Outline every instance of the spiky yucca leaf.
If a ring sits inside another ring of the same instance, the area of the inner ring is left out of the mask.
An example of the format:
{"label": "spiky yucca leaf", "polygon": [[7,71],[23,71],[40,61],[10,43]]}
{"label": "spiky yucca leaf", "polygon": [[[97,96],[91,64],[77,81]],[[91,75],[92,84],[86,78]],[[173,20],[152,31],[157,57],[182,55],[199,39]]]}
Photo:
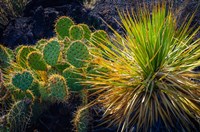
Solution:
{"label": "spiky yucca leaf", "polygon": [[[172,130],[185,131],[198,130],[199,123],[194,124],[196,117],[200,117],[200,84],[195,82],[190,78],[199,78],[200,74],[191,71],[195,66],[200,65],[200,60],[198,60],[200,53],[199,39],[193,42],[193,38],[199,29],[198,27],[194,32],[189,28],[192,19],[182,24],[180,28],[177,27],[172,11],[166,9],[165,5],[158,4],[154,6],[152,12],[151,12],[145,8],[141,8],[137,11],[119,13],[122,25],[121,25],[126,33],[125,38],[112,29],[115,37],[111,40],[104,40],[111,48],[102,44],[99,44],[100,47],[95,48],[103,49],[104,57],[101,56],[97,49],[91,51],[94,58],[92,62],[96,68],[96,74],[92,73],[87,75],[87,80],[83,81],[83,83],[88,84],[92,87],[91,90],[95,89],[96,103],[102,104],[105,109],[104,118],[110,125],[118,125],[120,131],[142,131],[153,130],[154,127],[161,122],[166,130]],[[106,72],[97,69],[101,69],[103,68],[107,69]]]}

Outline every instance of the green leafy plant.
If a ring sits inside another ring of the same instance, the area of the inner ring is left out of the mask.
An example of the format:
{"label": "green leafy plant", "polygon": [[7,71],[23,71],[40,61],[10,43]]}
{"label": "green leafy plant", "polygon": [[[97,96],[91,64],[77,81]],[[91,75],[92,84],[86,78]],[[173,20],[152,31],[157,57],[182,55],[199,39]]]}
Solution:
{"label": "green leafy plant", "polygon": [[[87,78],[81,82],[86,85],[91,85],[90,89],[95,91],[96,100],[94,104],[101,104],[105,110],[103,115],[104,123],[108,123],[111,125],[117,125],[120,131],[153,131],[155,127],[159,127],[158,124],[162,124],[165,130],[172,131],[198,131],[200,123],[196,121],[196,117],[200,117],[200,84],[192,80],[200,78],[200,74],[191,70],[200,64],[200,45],[199,47],[200,39],[194,41],[193,38],[200,28],[194,29],[190,27],[192,17],[187,22],[183,22],[179,29],[177,26],[176,20],[171,10],[166,8],[165,4],[156,4],[150,12],[147,7],[140,8],[136,11],[119,13],[121,20],[121,25],[125,32],[125,36],[120,35],[119,33],[110,27],[113,31],[113,39],[93,38],[94,44],[100,50],[92,50],[91,53],[93,57],[92,63],[95,71],[87,74]],[[194,122],[198,123],[196,126]]]}

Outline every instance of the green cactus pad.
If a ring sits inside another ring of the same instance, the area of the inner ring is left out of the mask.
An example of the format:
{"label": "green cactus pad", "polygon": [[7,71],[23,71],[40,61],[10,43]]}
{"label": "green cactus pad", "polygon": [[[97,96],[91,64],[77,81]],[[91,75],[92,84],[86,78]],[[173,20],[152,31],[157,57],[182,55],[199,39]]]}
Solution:
{"label": "green cactus pad", "polygon": [[75,116],[79,117],[79,121],[77,127],[77,131],[80,132],[88,132],[89,118],[90,118],[89,115],[89,109],[86,109],[82,110],[78,110],[77,115]]}
{"label": "green cactus pad", "polygon": [[59,62],[61,63],[58,63],[55,67],[58,72],[62,72],[71,65],[67,64],[69,63],[63,62]]}
{"label": "green cactus pad", "polygon": [[55,66],[57,63],[60,53],[60,47],[61,49],[60,44],[56,41],[50,41],[52,42],[48,42],[45,46],[43,52],[44,59],[46,62],[48,64],[52,66]]}
{"label": "green cactus pad", "polygon": [[66,101],[66,98],[67,100],[69,94],[68,89],[65,78],[63,76],[56,74],[52,74],[54,75],[51,75],[48,81],[49,83],[48,90],[50,91],[50,95],[49,95],[52,100],[52,101],[61,102]]}
{"label": "green cactus pad", "polygon": [[14,51],[17,55],[18,53],[23,46],[24,45],[21,45],[17,46],[14,50]]}
{"label": "green cactus pad", "polygon": [[5,47],[7,52],[9,55],[10,60],[14,60],[15,58],[15,56],[13,50],[12,50],[9,48]]}
{"label": "green cactus pad", "polygon": [[84,37],[86,40],[90,40],[91,33],[92,33],[89,27],[87,26],[89,25],[83,24],[79,24],[79,26],[81,26],[83,28],[84,32]]}
{"label": "green cactus pad", "polygon": [[0,45],[0,68],[7,68],[10,64],[9,65],[10,61],[9,55],[6,49],[3,45]]}
{"label": "green cactus pad", "polygon": [[31,115],[31,106],[32,104],[30,100],[21,100],[16,102],[15,102],[12,106],[7,115],[7,121],[10,127],[9,126],[9,131],[12,132],[21,132],[25,131],[27,126],[30,121]]}
{"label": "green cactus pad", "polygon": [[49,41],[46,39],[42,39],[38,41],[35,46],[37,46],[35,47],[41,51],[42,51],[42,50],[47,43]]}
{"label": "green cactus pad", "polygon": [[42,86],[40,84],[39,90],[41,97],[42,100],[44,101],[48,101],[49,99],[49,94],[50,90],[49,92],[48,87]]}
{"label": "green cactus pad", "polygon": [[83,76],[78,73],[73,69],[72,68],[68,68],[63,71],[63,75],[67,82],[68,88],[69,86],[70,91],[79,91],[83,89],[83,86],[79,83],[81,78],[83,78]]}
{"label": "green cactus pad", "polygon": [[66,49],[70,46],[71,40],[67,37],[66,37],[63,42],[64,46],[64,49]]}
{"label": "green cactus pad", "polygon": [[30,88],[28,89],[31,90],[34,96],[39,97],[41,96],[39,89],[40,88],[40,84],[37,82],[33,82]]}
{"label": "green cactus pad", "polygon": [[27,58],[28,54],[32,52],[32,51],[36,51],[37,50],[32,47],[28,46],[20,46],[22,47],[18,47],[20,48],[16,50],[18,50],[16,58],[16,61],[21,67],[26,68],[27,68]]}
{"label": "green cactus pad", "polygon": [[15,74],[12,78],[12,84],[16,87],[22,90],[22,91],[26,91],[29,87],[30,88],[31,85],[33,81],[33,77],[31,73],[27,71],[23,71],[25,72]]}
{"label": "green cactus pad", "polygon": [[55,30],[58,36],[62,39],[66,38],[64,37],[69,37],[69,30],[72,25],[74,25],[74,23],[69,17],[63,16],[64,17],[60,17],[57,21],[55,26]]}
{"label": "green cactus pad", "polygon": [[106,45],[105,42],[106,39],[108,39],[108,35],[105,31],[101,30],[99,30],[95,31],[95,32],[91,34],[91,38],[90,39],[93,44],[98,47],[100,46],[98,46],[100,43]]}
{"label": "green cactus pad", "polygon": [[89,52],[86,46],[80,41],[74,41],[76,42],[72,42],[68,50],[67,50],[65,55],[66,55],[67,60],[69,63],[77,68],[79,68],[83,67],[88,63],[85,61],[89,59]]}
{"label": "green cactus pad", "polygon": [[71,26],[69,30],[70,38],[70,39],[75,40],[79,40],[83,39],[84,35],[84,32],[82,27],[78,25],[75,25]]}
{"label": "green cactus pad", "polygon": [[28,64],[31,68],[35,70],[46,71],[47,70],[47,66],[43,58],[42,54],[36,51],[34,51],[28,54]]}

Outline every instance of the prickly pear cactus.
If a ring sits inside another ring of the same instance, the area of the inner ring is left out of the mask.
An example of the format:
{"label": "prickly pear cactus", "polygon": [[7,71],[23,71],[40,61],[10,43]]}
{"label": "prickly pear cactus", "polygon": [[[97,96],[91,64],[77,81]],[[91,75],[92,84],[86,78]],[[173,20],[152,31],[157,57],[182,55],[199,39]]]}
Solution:
{"label": "prickly pear cactus", "polygon": [[69,31],[70,39],[75,40],[79,40],[83,39],[84,35],[84,32],[82,27],[78,25],[74,25],[70,27]]}
{"label": "prickly pear cactus", "polygon": [[12,84],[17,88],[22,89],[20,90],[25,91],[29,88],[30,88],[31,85],[33,81],[33,77],[31,73],[27,71],[25,71],[21,73],[16,73],[12,78]]}
{"label": "prickly pear cactus", "polygon": [[80,91],[84,88],[83,87],[79,82],[81,81],[79,80],[83,78],[83,77],[79,72],[78,74],[76,70],[75,72],[75,70],[71,68],[68,68],[63,71],[63,75],[67,82],[68,88],[69,86],[70,91]]}
{"label": "prickly pear cactus", "polygon": [[92,32],[90,40],[95,46],[99,47],[100,44],[106,45],[105,42],[106,39],[108,39],[108,35],[105,31],[101,30],[99,30],[95,31],[93,34]]}
{"label": "prickly pear cactus", "polygon": [[63,39],[68,36],[69,38],[69,30],[72,25],[74,25],[74,23],[69,17],[63,16],[64,17],[60,17],[57,21],[55,26],[55,30],[57,35],[58,36],[62,39]]}
{"label": "prickly pear cactus", "polygon": [[50,90],[49,92],[47,85],[46,87],[45,83],[41,82],[40,84],[39,91],[41,96],[41,100],[44,101],[49,101],[49,96]]}
{"label": "prickly pear cactus", "polygon": [[26,61],[27,63],[27,58],[28,54],[32,52],[32,51],[36,51],[33,47],[29,46],[21,46],[17,48],[17,52],[16,61],[21,67],[26,68],[27,68],[27,64]]}
{"label": "prickly pear cactus", "polygon": [[14,49],[14,51],[17,55],[19,51],[24,45],[20,45],[18,46]]}
{"label": "prickly pear cactus", "polygon": [[86,40],[90,40],[91,33],[92,33],[89,27],[87,26],[89,25],[83,24],[77,24],[82,27],[84,32],[84,37]]}
{"label": "prickly pear cactus", "polygon": [[87,108],[88,98],[88,91],[85,89],[81,91],[80,95],[82,99],[82,106],[79,108],[78,109],[75,115],[74,121],[74,125],[77,132],[87,132],[88,130],[90,116],[89,118],[89,108]]}
{"label": "prickly pear cactus", "polygon": [[36,48],[40,50],[42,50],[47,43],[49,41],[46,39],[42,39],[38,41],[35,45]]}
{"label": "prickly pear cactus", "polygon": [[86,108],[82,107],[78,109],[75,115],[74,124],[76,132],[88,132],[89,120],[90,116],[89,118],[89,110]]}
{"label": "prickly pear cactus", "polygon": [[64,46],[64,49],[68,49],[69,45],[70,47],[71,42],[70,38],[66,37],[63,42]]}
{"label": "prickly pear cactus", "polygon": [[3,45],[0,45],[0,68],[7,68],[10,64],[10,60],[9,55],[6,49]]}
{"label": "prickly pear cactus", "polygon": [[13,50],[12,50],[9,48],[5,47],[10,59],[10,61],[12,61],[16,58],[15,57]]}
{"label": "prickly pear cactus", "polygon": [[7,115],[7,121],[10,127],[9,128],[11,132],[25,132],[26,130],[26,128],[30,120],[31,114],[31,101],[29,100],[21,100],[16,102],[12,105],[12,106]]}
{"label": "prickly pear cactus", "polygon": [[52,100],[54,102],[63,102],[67,100],[68,98],[69,93],[68,90],[67,84],[63,76],[56,74],[52,75],[49,78],[48,83],[49,81],[48,89],[50,92],[49,96]]}
{"label": "prickly pear cactus", "polygon": [[51,41],[47,43],[44,48],[43,53],[44,59],[46,63],[52,66],[55,66],[57,63],[60,53],[60,48],[61,48],[59,43],[56,41]]}
{"label": "prickly pear cactus", "polygon": [[34,51],[28,54],[28,63],[29,67],[30,67],[35,70],[46,71],[47,70],[47,66],[45,62],[41,53],[36,51]]}
{"label": "prickly pear cactus", "polygon": [[30,88],[29,89],[35,97],[39,98],[41,95],[39,90],[41,86],[39,83],[40,82],[34,81],[33,82]]}
{"label": "prickly pear cactus", "polygon": [[55,67],[56,70],[61,73],[67,68],[70,66],[67,62],[61,62],[57,63],[57,65]]}
{"label": "prickly pear cactus", "polygon": [[69,48],[65,54],[68,62],[72,65],[76,67],[76,68],[80,68],[85,66],[88,62],[86,61],[88,61],[90,56],[89,53],[89,52],[86,46],[80,41],[74,41],[76,42],[72,42]]}
{"label": "prickly pear cactus", "polygon": [[[30,115],[31,108],[33,105],[34,107],[35,113],[39,113],[32,119],[36,120],[42,112],[43,108],[42,107],[40,112],[37,112],[37,107],[57,102],[65,102],[69,97],[69,91],[77,93],[82,97],[82,106],[87,105],[87,98],[86,94],[81,94],[85,90],[87,91],[86,87],[83,87],[81,84],[82,78],[86,79],[85,76],[86,72],[91,72],[91,70],[88,70],[89,62],[91,58],[89,51],[91,45],[90,42],[93,42],[97,45],[104,42],[106,35],[103,31],[97,31],[93,34],[86,24],[81,24],[75,25],[73,21],[68,17],[63,16],[56,21],[55,30],[56,36],[48,40],[46,39],[42,39],[37,42],[35,46],[26,46],[22,45],[17,47],[14,51],[16,58],[13,54],[13,51],[6,48],[0,45],[0,68],[8,68],[6,78],[9,78],[5,85],[11,95],[11,99],[14,101],[17,101],[11,108],[8,115],[8,120],[11,130],[24,131]],[[78,116],[80,116],[80,123],[77,124],[77,130],[82,131],[87,131],[88,123],[88,117],[89,113],[88,109],[79,112]],[[30,100],[32,104],[30,108],[30,104],[26,100]],[[34,104],[39,103],[36,105]]]}

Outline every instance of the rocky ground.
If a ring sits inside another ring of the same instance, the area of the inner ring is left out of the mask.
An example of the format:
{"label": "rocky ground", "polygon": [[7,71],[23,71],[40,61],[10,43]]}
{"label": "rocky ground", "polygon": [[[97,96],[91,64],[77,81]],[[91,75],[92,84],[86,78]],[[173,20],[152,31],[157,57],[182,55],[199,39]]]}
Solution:
{"label": "rocky ground", "polygon": [[[42,38],[50,38],[55,35],[54,28],[54,24],[56,19],[60,16],[64,15],[69,16],[77,23],[85,23],[89,25],[92,30],[98,29],[102,29],[110,32],[109,28],[106,25],[105,21],[115,29],[121,32],[120,26],[116,23],[115,19],[119,20],[116,7],[121,10],[124,9],[136,8],[137,3],[141,4],[141,0],[99,0],[96,5],[91,8],[83,5],[80,1],[76,0],[32,0],[26,7],[22,16],[17,18],[10,18],[10,22],[0,30],[0,43],[9,47],[14,48],[19,45],[23,44],[28,45],[32,45]],[[71,132],[72,128],[70,120],[73,115],[68,113],[75,110],[75,106],[71,106],[70,101],[67,105],[60,104],[56,104],[51,106],[48,110],[44,112],[38,122],[30,127],[28,131],[42,131],[55,132],[64,131]],[[196,27],[200,26],[200,1],[198,0],[185,0],[174,0],[173,9],[177,11],[176,14],[178,19],[178,23],[181,24],[188,13],[190,17],[194,12],[196,8],[196,12],[191,27],[196,23]],[[107,132],[116,131],[116,128],[111,129],[107,129],[104,127],[95,127],[90,131],[101,132]],[[149,5],[152,4],[152,0],[145,0]],[[78,98],[73,98],[75,99],[71,99],[71,102],[76,102]],[[196,37],[196,38],[200,38],[200,31]],[[92,124],[98,124],[98,120]],[[195,69],[200,71],[200,67]]]}

